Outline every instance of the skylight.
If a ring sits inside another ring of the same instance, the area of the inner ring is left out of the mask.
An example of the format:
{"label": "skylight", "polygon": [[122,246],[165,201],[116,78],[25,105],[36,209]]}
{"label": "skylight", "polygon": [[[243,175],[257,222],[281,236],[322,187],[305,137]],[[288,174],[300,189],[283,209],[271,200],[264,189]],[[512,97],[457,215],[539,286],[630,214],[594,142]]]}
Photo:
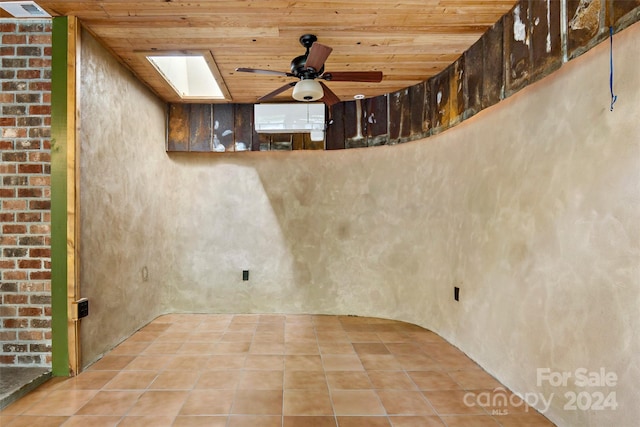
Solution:
{"label": "skylight", "polygon": [[147,58],[182,99],[225,99],[225,96],[217,82],[210,64],[204,55],[148,55]]}

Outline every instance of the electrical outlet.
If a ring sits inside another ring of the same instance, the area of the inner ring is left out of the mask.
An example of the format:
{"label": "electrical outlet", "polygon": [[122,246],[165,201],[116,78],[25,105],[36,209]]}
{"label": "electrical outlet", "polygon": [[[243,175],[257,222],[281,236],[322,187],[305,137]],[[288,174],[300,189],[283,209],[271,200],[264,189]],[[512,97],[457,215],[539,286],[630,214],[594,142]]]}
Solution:
{"label": "electrical outlet", "polygon": [[243,270],[242,275],[242,280],[244,281],[248,281],[249,279],[249,270]]}
{"label": "electrical outlet", "polygon": [[72,314],[73,320],[78,320],[82,318],[87,317],[89,313],[89,301],[86,297],[81,299],[74,302],[73,303],[74,312]]}
{"label": "electrical outlet", "polygon": [[460,288],[458,287],[454,287],[454,299],[455,301],[459,301]]}

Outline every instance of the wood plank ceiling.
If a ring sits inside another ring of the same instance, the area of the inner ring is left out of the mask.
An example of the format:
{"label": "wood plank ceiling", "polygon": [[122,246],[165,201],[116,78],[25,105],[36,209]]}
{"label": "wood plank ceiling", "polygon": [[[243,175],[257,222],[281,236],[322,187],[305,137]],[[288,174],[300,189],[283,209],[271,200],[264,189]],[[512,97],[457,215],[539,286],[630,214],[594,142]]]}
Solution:
{"label": "wood plank ceiling", "polygon": [[[37,0],[38,4],[54,16],[77,16],[85,28],[93,34],[131,71],[166,102],[182,102],[146,60],[145,53],[153,51],[210,51],[231,97],[223,102],[236,103],[255,103],[257,98],[296,79],[291,78],[235,72],[237,66],[289,72],[292,58],[305,53],[298,38],[306,33],[316,34],[319,43],[333,47],[333,51],[325,64],[325,71],[383,71],[384,77],[382,83],[327,82],[328,86],[344,101],[353,99],[354,95],[376,96],[416,84],[436,74],[454,61],[490,27],[515,5],[516,0],[370,0],[348,1],[326,0],[209,0],[191,1],[169,0],[101,0],[85,1]],[[290,89],[272,101],[292,101]]]}

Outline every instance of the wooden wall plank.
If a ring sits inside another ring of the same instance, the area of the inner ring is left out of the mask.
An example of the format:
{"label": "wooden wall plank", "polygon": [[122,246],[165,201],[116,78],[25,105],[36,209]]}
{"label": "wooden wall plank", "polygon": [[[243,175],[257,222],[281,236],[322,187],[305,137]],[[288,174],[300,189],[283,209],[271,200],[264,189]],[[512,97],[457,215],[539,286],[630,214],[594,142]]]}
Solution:
{"label": "wooden wall plank", "polygon": [[504,19],[497,23],[482,37],[483,43],[483,75],[482,98],[482,108],[484,109],[497,103],[502,99],[504,92],[504,61],[503,57],[504,35]]}
{"label": "wooden wall plank", "polygon": [[252,104],[234,104],[234,127],[236,147],[237,150],[244,147],[249,151],[254,149],[254,109]]}
{"label": "wooden wall plank", "polygon": [[371,98],[369,98],[363,101],[364,115],[363,119],[366,128],[367,140],[367,146],[383,145],[387,144],[389,140],[388,127],[388,105],[387,103],[388,97],[383,95]]}
{"label": "wooden wall plank", "polygon": [[205,152],[212,151],[212,130],[211,126],[212,112],[212,104],[190,104],[189,129],[189,151],[198,152]]}
{"label": "wooden wall plank", "polygon": [[531,55],[530,50],[531,24],[529,6],[529,0],[520,0],[511,12],[505,15],[504,36],[504,53],[505,69],[509,71],[505,77],[505,92],[508,96],[516,92],[528,84],[531,74]]}
{"label": "wooden wall plank", "polygon": [[477,41],[471,48],[464,53],[464,60],[465,66],[464,81],[466,94],[464,112],[464,118],[470,117],[476,114],[482,109],[483,83],[483,51],[484,37]]}
{"label": "wooden wall plank", "polygon": [[427,105],[425,98],[427,90],[426,89],[427,85],[425,81],[409,88],[410,100],[410,139],[418,139],[426,136],[424,119],[425,115],[425,109]]}
{"label": "wooden wall plank", "polygon": [[189,151],[190,127],[190,104],[169,104],[168,111],[168,124],[167,151],[173,152],[184,151]]}
{"label": "wooden wall plank", "polygon": [[562,61],[562,55],[560,29],[560,2],[544,2],[532,1],[530,10],[531,16],[531,22],[536,23],[531,28],[531,81],[537,80],[547,75],[560,68]]}
{"label": "wooden wall plank", "polygon": [[362,102],[361,100],[356,100],[352,101],[344,102],[344,124],[345,144],[345,148],[352,148],[367,147],[367,139],[364,126]]}
{"label": "wooden wall plank", "polygon": [[345,149],[344,117],[344,103],[338,103],[327,109],[328,124],[325,137],[327,150]]}
{"label": "wooden wall plank", "polygon": [[225,151],[235,151],[235,127],[234,108],[232,104],[213,104],[213,148],[215,151],[217,146],[221,151],[220,144],[223,146]]}

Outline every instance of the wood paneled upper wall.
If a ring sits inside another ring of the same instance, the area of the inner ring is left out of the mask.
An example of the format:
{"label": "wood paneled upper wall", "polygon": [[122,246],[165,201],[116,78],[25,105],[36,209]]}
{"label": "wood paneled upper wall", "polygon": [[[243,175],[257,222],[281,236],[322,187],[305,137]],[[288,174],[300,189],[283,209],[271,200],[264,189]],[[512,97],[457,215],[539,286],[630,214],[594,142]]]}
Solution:
{"label": "wood paneled upper wall", "polygon": [[241,140],[229,133],[226,138],[219,138],[227,151],[235,151],[235,142],[242,141],[250,150],[341,149],[400,143],[423,138],[446,129],[511,95],[527,85],[558,69],[565,60],[579,55],[609,36],[609,25],[617,31],[640,19],[640,0],[596,2],[592,3],[594,9],[580,7],[580,0],[568,0],[566,33],[562,33],[560,2],[544,2],[533,0],[522,0],[475,43],[443,71],[429,79],[406,88],[360,101],[341,102],[327,109],[327,129],[324,147],[300,135],[259,135],[253,131],[253,105],[197,105],[171,104],[170,109],[168,151],[214,151],[212,123],[223,120],[221,129],[235,129],[234,135],[241,135]]}

